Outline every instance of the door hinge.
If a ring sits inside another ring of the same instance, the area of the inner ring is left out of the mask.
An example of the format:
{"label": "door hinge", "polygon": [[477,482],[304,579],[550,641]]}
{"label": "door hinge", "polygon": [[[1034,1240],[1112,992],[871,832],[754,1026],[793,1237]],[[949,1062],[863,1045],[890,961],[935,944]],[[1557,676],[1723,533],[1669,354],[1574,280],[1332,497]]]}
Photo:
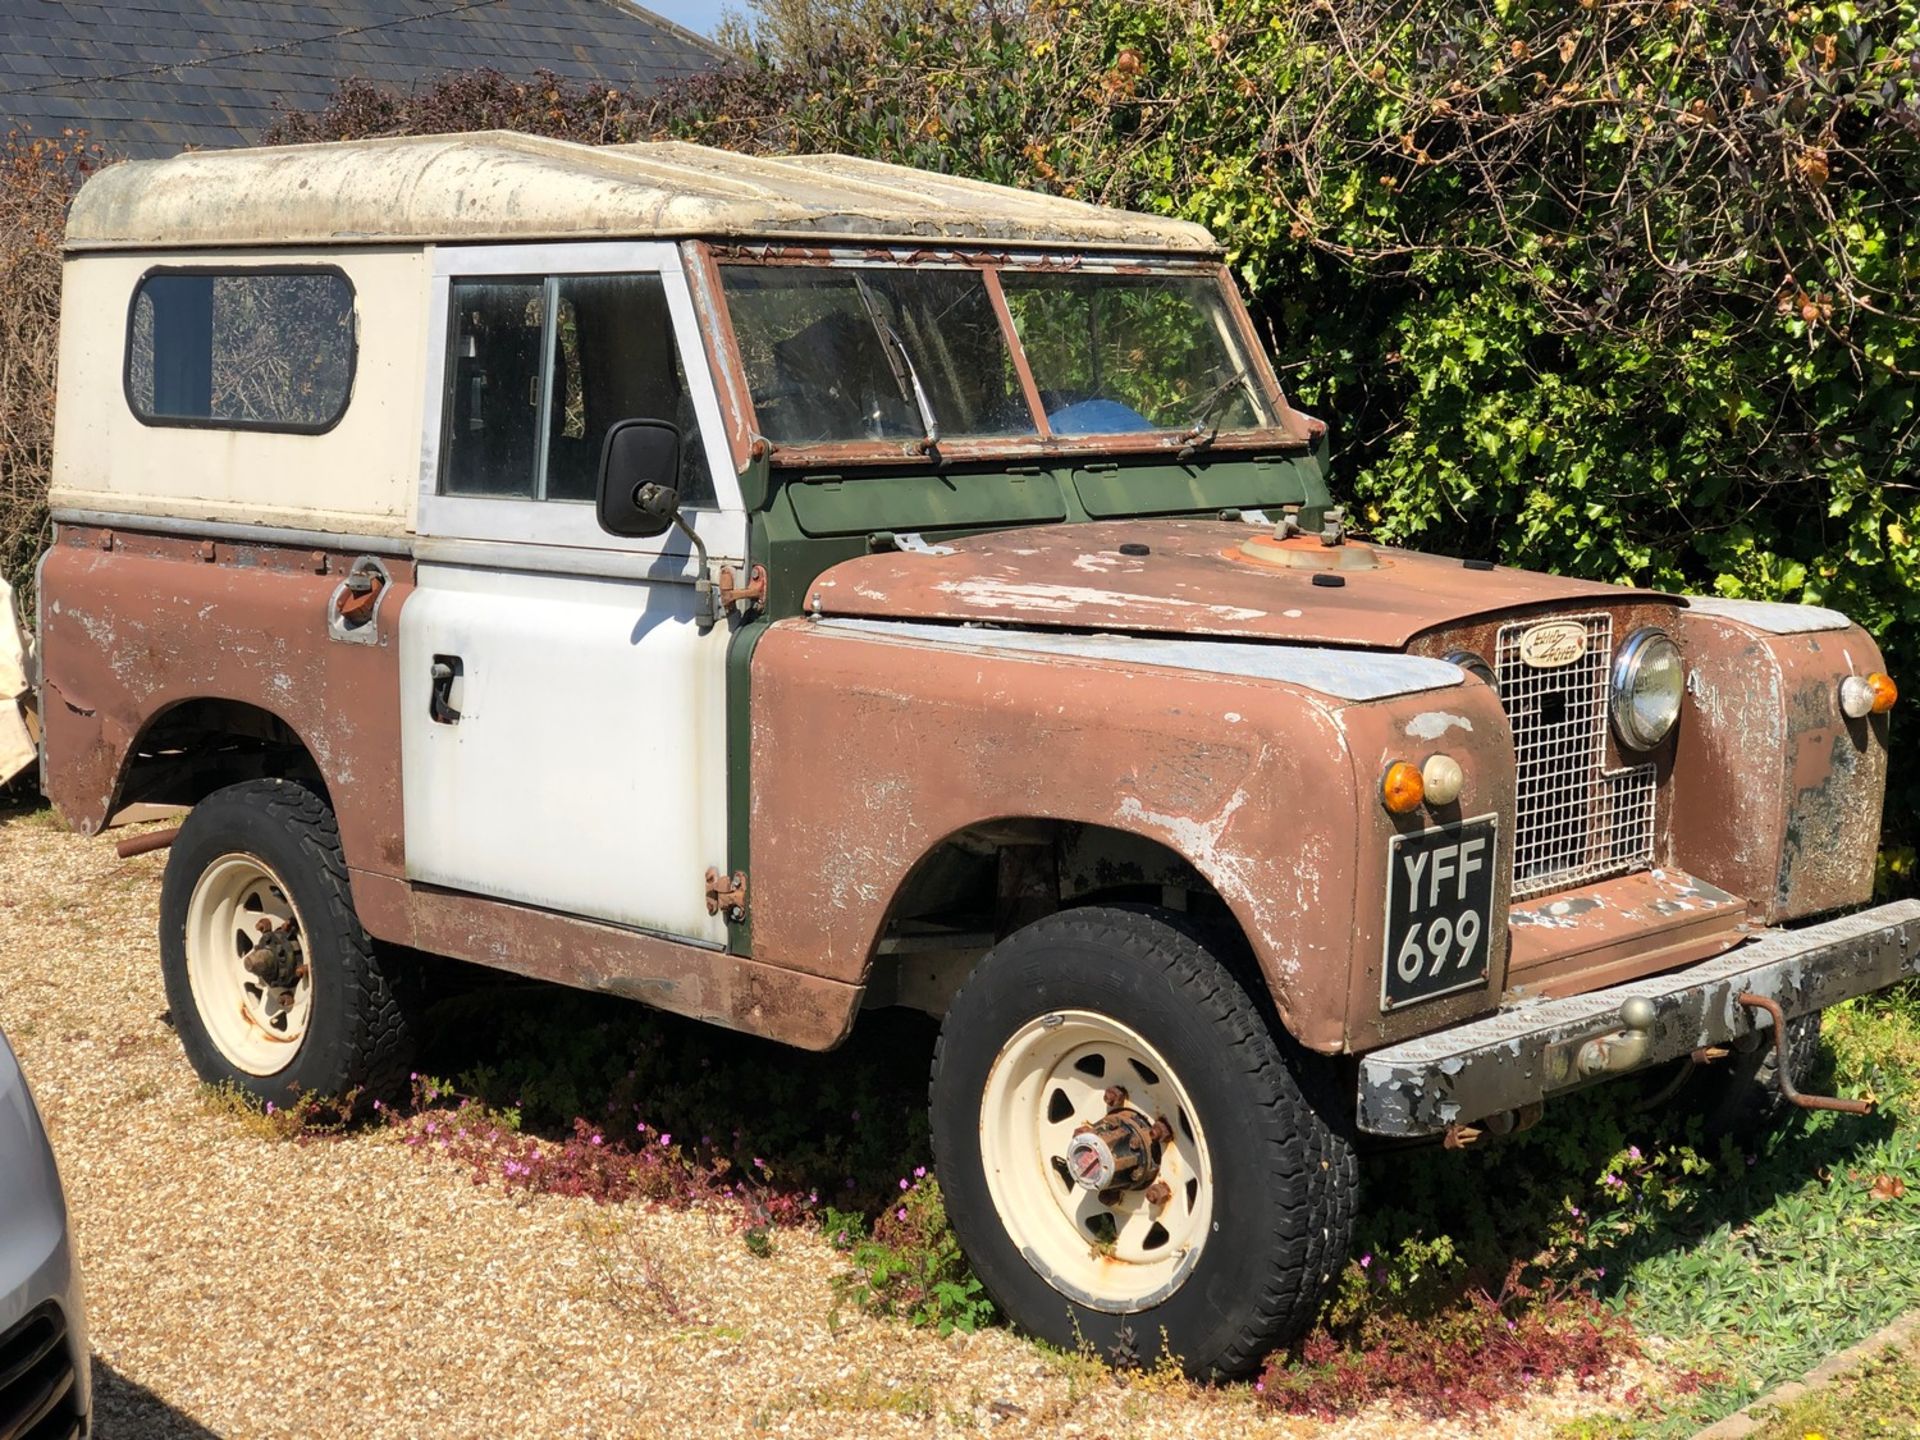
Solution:
{"label": "door hinge", "polygon": [[755,564],[749,568],[744,584],[736,584],[736,571],[730,566],[722,567],[719,579],[719,591],[722,607],[729,609],[744,601],[750,609],[764,606],[767,593],[767,572],[763,565]]}
{"label": "door hinge", "polygon": [[744,920],[747,895],[747,875],[743,872],[734,872],[729,878],[716,868],[709,867],[706,872],[706,904],[709,915],[724,914],[728,920],[736,922]]}

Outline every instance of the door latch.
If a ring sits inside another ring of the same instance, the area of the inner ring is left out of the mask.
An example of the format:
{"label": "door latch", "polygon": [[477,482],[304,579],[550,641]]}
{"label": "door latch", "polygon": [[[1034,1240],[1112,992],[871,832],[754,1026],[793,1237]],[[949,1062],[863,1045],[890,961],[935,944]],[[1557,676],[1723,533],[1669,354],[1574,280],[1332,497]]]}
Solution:
{"label": "door latch", "polygon": [[452,688],[454,681],[463,675],[462,657],[449,655],[435,655],[430,670],[431,682],[429,700],[429,717],[436,723],[449,725],[456,724],[461,718],[461,712],[452,706]]}

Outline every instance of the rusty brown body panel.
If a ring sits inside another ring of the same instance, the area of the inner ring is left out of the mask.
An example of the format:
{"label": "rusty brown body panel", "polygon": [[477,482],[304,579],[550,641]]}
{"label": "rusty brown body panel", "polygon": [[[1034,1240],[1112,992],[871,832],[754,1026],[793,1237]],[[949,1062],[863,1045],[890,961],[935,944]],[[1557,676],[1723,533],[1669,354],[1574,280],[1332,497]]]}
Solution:
{"label": "rusty brown body panel", "polygon": [[534,978],[620,995],[664,1010],[811,1050],[829,1050],[845,1039],[859,1010],[861,986],[784,969],[716,950],[534,908],[414,885],[394,876],[355,871],[352,876],[356,907],[370,932],[397,943]]}
{"label": "rusty brown body panel", "polygon": [[[1489,613],[1523,611],[1528,607],[1616,604],[1655,598],[1620,587],[1508,569],[1468,569],[1459,561],[1380,547],[1376,569],[1343,571],[1339,589],[1315,584],[1313,567],[1283,568],[1253,559],[1243,548],[1266,531],[1232,522],[1128,520],[1020,529],[943,542],[953,554],[883,553],[859,557],[828,569],[808,590],[808,607],[817,613],[882,618],[913,618],[1232,637],[1398,649],[1422,632]],[[1120,555],[1121,541],[1147,544],[1147,556]]]}
{"label": "rusty brown body panel", "polygon": [[1839,679],[1880,669],[1884,663],[1875,642],[1857,627],[1782,636],[1704,612],[1687,612],[1677,618],[1677,631],[1692,670],[1689,700],[1678,728],[1669,852],[1674,862],[1748,901],[1755,919],[1771,924],[1861,903],[1871,897],[1887,765],[1887,716],[1848,721],[1838,710]]}
{"label": "rusty brown body panel", "polygon": [[180,704],[204,700],[238,701],[275,717],[301,740],[331,792],[349,865],[370,872],[403,874],[398,617],[412,589],[412,562],[388,559],[390,576],[376,617],[379,644],[342,643],[328,638],[328,606],[356,552],[207,540],[63,525],[42,570],[41,609],[46,759],[50,799],[85,834],[101,829],[115,809],[136,746],[155,721]]}
{"label": "rusty brown body panel", "polygon": [[1635,873],[1533,899],[1512,908],[1508,998],[1558,997],[1610,985],[1719,954],[1750,936],[1756,928],[1749,920],[1746,901],[1694,877],[1665,868]]}
{"label": "rusty brown body panel", "polygon": [[[958,630],[955,645],[926,645],[787,620],[768,631],[754,653],[752,874],[757,959],[852,984],[863,982],[895,897],[918,866],[950,836],[1009,817],[1102,826],[1147,838],[1187,859],[1242,923],[1288,1027],[1307,1045],[1327,1052],[1378,1043],[1489,1009],[1504,981],[1504,947],[1497,943],[1487,987],[1386,1017],[1378,1015],[1388,837],[1395,827],[1374,794],[1385,762],[1430,750],[1406,734],[1417,715],[1440,710],[1455,719],[1447,750],[1461,757],[1471,779],[1455,814],[1495,813],[1509,827],[1513,806],[1509,734],[1493,693],[1476,683],[1355,705],[1282,684],[1217,673],[967,649]],[[1493,934],[1504,935],[1503,901]]]}

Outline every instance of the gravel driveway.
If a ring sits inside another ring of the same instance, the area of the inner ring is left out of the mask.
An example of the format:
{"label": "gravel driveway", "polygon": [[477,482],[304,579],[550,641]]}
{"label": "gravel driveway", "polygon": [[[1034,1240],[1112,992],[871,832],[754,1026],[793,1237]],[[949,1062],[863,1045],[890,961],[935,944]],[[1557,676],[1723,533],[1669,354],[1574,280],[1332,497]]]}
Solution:
{"label": "gravel driveway", "polygon": [[[101,1440],[164,1440],[168,1437],[763,1436],[1083,1435],[1088,1437],[1397,1436],[1467,1433],[1374,1415],[1334,1427],[1264,1416],[1249,1386],[1214,1391],[1149,1377],[1121,1381],[1092,1364],[1049,1356],[1002,1330],[944,1340],[891,1322],[855,1320],[829,1330],[838,1257],[814,1232],[783,1231],[770,1259],[750,1256],[731,1213],[654,1211],[476,1188],[462,1169],[369,1129],[335,1142],[294,1145],[262,1138],[205,1102],[165,1020],[153,925],[163,854],[119,862],[109,841],[67,835],[48,811],[0,810],[0,1014],[44,1111],[71,1197],[95,1343]],[[1491,1422],[1484,1433],[1541,1438],[1606,1398],[1568,1391]]]}

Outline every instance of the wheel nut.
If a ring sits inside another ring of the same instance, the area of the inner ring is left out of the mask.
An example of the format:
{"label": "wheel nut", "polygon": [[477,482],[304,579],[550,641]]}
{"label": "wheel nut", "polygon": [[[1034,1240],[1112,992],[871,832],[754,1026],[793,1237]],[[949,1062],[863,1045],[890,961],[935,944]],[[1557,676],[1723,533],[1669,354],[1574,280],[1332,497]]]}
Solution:
{"label": "wheel nut", "polygon": [[1128,1099],[1128,1093],[1125,1088],[1117,1085],[1107,1088],[1104,1093],[1103,1099],[1109,1113],[1124,1108]]}
{"label": "wheel nut", "polygon": [[1147,1202],[1156,1208],[1164,1206],[1170,1201],[1172,1194],[1171,1188],[1165,1180],[1157,1180],[1144,1191]]}
{"label": "wheel nut", "polygon": [[1172,1128],[1164,1117],[1155,1119],[1148,1135],[1155,1144],[1164,1146],[1172,1140],[1173,1136]]}

